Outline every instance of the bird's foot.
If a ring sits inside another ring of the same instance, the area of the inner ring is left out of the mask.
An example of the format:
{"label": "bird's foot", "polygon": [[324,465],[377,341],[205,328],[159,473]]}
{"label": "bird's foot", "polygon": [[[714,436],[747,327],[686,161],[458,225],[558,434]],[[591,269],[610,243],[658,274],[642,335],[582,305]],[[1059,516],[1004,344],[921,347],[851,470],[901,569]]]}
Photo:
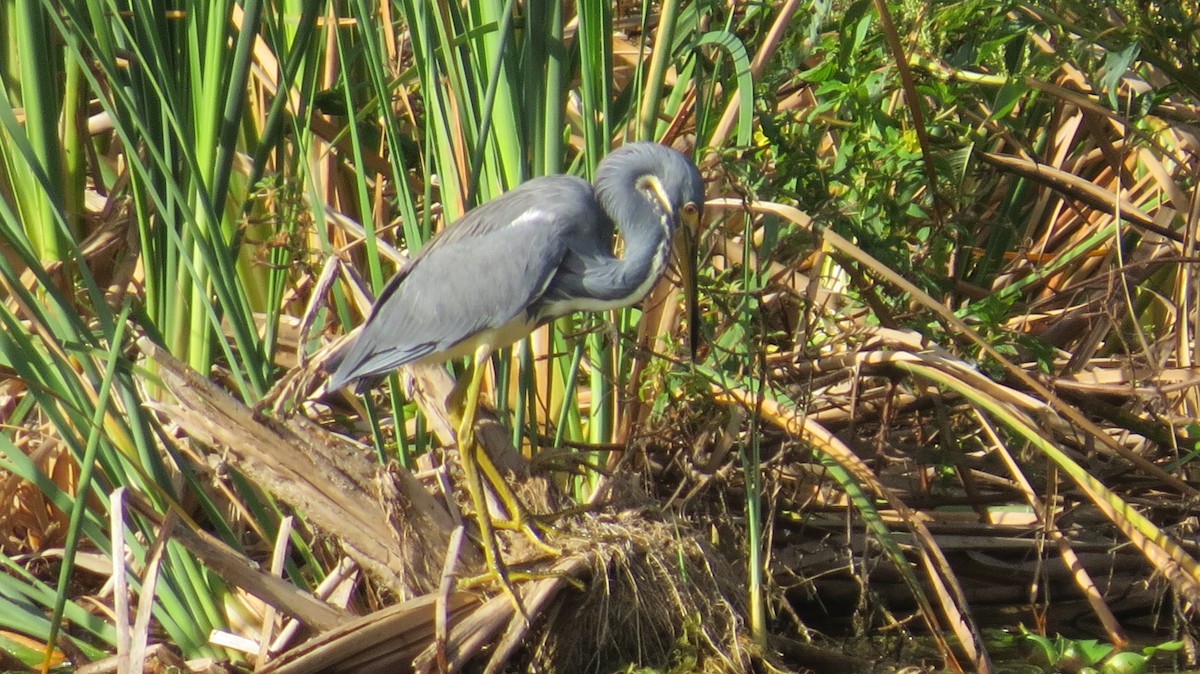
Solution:
{"label": "bird's foot", "polygon": [[561,550],[544,542],[546,534],[557,533],[555,529],[542,521],[542,517],[531,513],[506,479],[502,477],[488,456],[481,452],[477,457],[479,470],[482,479],[489,485],[507,514],[512,519],[504,520],[492,520],[491,524],[494,528],[524,533],[529,542],[546,554],[553,557],[561,556]]}
{"label": "bird's foot", "polygon": [[498,573],[494,570],[489,570],[479,575],[459,580],[459,586],[465,588],[476,588],[492,584],[498,584],[502,585],[506,593],[513,599],[514,607],[527,618],[529,617],[524,611],[522,602],[516,592],[514,583],[521,583],[552,579],[562,579],[580,591],[586,588],[579,579],[560,571],[512,571],[505,569],[502,573]]}
{"label": "bird's foot", "polygon": [[523,507],[519,507],[517,516],[510,520],[493,521],[492,526],[496,529],[523,533],[527,540],[544,554],[550,557],[560,557],[563,553],[562,549],[551,545],[545,541],[546,534],[558,532],[554,528],[542,522],[540,516],[535,516],[526,512]]}
{"label": "bird's foot", "polygon": [[[561,572],[512,571],[503,557],[495,534],[498,529],[506,529],[511,522],[491,521],[487,527],[487,532],[483,537],[482,546],[484,553],[486,570],[479,575],[459,580],[459,587],[473,588],[489,585],[498,585],[508,597],[515,611],[529,624],[531,618],[516,587],[516,583],[535,581],[556,578],[562,579],[581,591],[583,587],[578,579]],[[527,526],[522,530],[543,552],[552,557],[562,556],[562,550],[548,545],[541,541],[534,527]]]}
{"label": "bird's foot", "polygon": [[477,587],[484,584],[494,583],[500,585],[503,590],[508,597],[515,611],[523,617],[527,623],[531,621],[521,598],[513,584],[514,580],[519,581],[524,579],[524,573],[511,574],[499,550],[494,530],[489,527],[489,531],[484,534],[483,547],[487,569],[483,574],[460,581],[460,585],[466,587]]}
{"label": "bird's foot", "polygon": [[586,503],[565,508],[546,514],[534,516],[540,526],[550,530],[558,530],[547,523],[554,522],[567,518],[594,512],[603,508],[607,505],[603,503],[595,504]]}

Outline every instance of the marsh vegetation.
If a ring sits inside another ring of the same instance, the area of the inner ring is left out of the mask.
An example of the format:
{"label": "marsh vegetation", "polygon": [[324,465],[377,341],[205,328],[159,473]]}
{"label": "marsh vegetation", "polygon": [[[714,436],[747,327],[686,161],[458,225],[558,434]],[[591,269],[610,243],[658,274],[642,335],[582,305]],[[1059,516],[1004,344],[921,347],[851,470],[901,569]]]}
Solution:
{"label": "marsh vegetation", "polygon": [[[277,672],[473,668],[555,671],[867,670],[881,663],[994,672],[988,629],[1101,642],[1129,651],[1174,642],[1154,662],[1195,665],[1200,576],[1197,511],[1200,170],[1200,6],[1193,0],[681,2],[185,2],[16,0],[5,5],[0,132],[0,560],[0,641],[7,670],[141,671],[158,667]],[[481,559],[456,474],[445,396],[463,364],[394,374],[363,397],[322,392],[323,364],[404,259],[464,212],[533,176],[565,172],[590,177],[604,152],[629,139],[656,139],[694,156],[706,180],[708,203],[700,232],[700,324],[689,326],[672,273],[637,308],[563,318],[493,358],[482,440],[533,511],[549,514],[554,557],[516,535],[503,538],[527,615],[492,585],[467,583]]]}

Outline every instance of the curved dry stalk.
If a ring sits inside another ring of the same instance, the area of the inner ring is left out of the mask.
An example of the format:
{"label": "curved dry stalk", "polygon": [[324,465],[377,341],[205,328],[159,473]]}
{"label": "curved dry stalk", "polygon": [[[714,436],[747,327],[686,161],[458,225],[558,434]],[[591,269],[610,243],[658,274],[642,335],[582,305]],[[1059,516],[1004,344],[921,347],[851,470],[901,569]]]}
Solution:
{"label": "curved dry stalk", "polygon": [[915,375],[948,387],[985,410],[1031,443],[1067,474],[1092,502],[1146,557],[1150,563],[1164,575],[1184,598],[1193,604],[1200,604],[1200,564],[1169,536],[1099,481],[1073,460],[1038,429],[1054,418],[1047,407],[1035,418],[991,396],[979,394],[973,384],[937,368],[905,358],[896,358],[893,364]]}
{"label": "curved dry stalk", "polygon": [[[984,642],[971,616],[961,588],[948,562],[927,528],[893,492],[879,481],[869,467],[833,434],[798,411],[769,398],[758,400],[749,392],[736,388],[726,389],[714,384],[710,387],[718,403],[743,405],[752,409],[758,404],[764,417],[791,435],[815,447],[835,461],[858,481],[888,503],[908,526],[919,543],[917,551],[928,580],[937,593],[947,627],[952,630],[976,672],[991,672],[991,662],[983,646]],[[953,650],[946,641],[933,608],[919,584],[910,582],[909,587],[921,610],[921,614],[946,661],[947,666],[956,671],[964,671],[953,655]],[[907,581],[911,575],[905,567],[897,566]]]}
{"label": "curved dry stalk", "polygon": [[1178,243],[1184,242],[1182,236],[1173,230],[1163,227],[1133,203],[1088,180],[1066,171],[1028,159],[985,152],[978,156],[997,167],[1027,178],[1077,200],[1097,210],[1113,215],[1118,215],[1140,227]]}
{"label": "curved dry stalk", "polygon": [[1116,441],[1074,407],[1065,403],[1051,390],[1003,355],[989,342],[982,337],[949,309],[836,233],[827,229],[823,234],[825,243],[862,264],[889,282],[899,287],[911,296],[916,302],[932,311],[957,333],[965,337],[978,346],[1001,366],[1004,371],[1040,397],[1054,413],[1061,415],[1104,447],[1128,461],[1148,475],[1170,485],[1184,495],[1193,498],[1200,498],[1200,490],[1176,476],[1168,473],[1142,456],[1133,452]]}
{"label": "curved dry stalk", "polygon": [[1044,516],[1047,511],[1046,506],[1027,479],[1014,458],[1003,443],[992,424],[979,410],[975,408],[974,413],[981,427],[991,440],[993,448],[999,455],[1049,538],[1054,542],[1064,565],[1072,571],[1072,577],[1094,613],[1104,627],[1110,641],[1119,648],[1128,643],[1127,636],[1105,601],[1103,596],[1063,532],[1053,521],[1047,521]]}

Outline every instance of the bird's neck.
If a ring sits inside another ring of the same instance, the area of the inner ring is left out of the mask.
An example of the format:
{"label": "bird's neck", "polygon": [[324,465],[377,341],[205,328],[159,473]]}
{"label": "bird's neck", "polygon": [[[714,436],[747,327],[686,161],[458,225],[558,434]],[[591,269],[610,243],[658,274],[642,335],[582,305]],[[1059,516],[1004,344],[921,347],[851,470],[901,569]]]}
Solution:
{"label": "bird's neck", "polygon": [[624,252],[618,263],[617,282],[627,291],[626,296],[633,297],[634,301],[641,299],[657,281],[664,271],[667,262],[671,242],[668,228],[662,217],[648,208],[645,219],[633,226],[618,221],[617,225],[622,238]]}
{"label": "bird's neck", "polygon": [[612,259],[590,283],[592,296],[614,306],[624,306],[640,300],[658,280],[665,268],[671,243],[671,229],[666,215],[654,206],[650,196],[642,193],[638,186],[641,177],[653,174],[653,167],[635,163],[609,167],[607,174],[597,176],[596,193],[601,207],[616,226],[623,242],[621,258]]}

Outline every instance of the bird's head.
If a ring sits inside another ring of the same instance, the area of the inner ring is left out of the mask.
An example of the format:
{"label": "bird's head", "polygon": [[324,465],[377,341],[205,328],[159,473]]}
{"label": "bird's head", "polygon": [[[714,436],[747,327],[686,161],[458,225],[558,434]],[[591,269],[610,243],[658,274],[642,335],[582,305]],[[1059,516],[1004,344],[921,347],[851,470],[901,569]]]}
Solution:
{"label": "bird's head", "polygon": [[598,199],[626,236],[636,233],[627,229],[653,223],[668,228],[664,235],[669,239],[680,224],[694,232],[702,214],[704,198],[703,182],[696,166],[688,157],[670,147],[650,142],[635,142],[626,144],[609,154],[599,165],[595,181]]}
{"label": "bird's head", "polygon": [[699,343],[699,313],[696,288],[697,240],[704,202],[704,186],[699,171],[691,159],[674,149],[652,142],[637,142],[624,145],[607,156],[598,167],[595,184],[599,202],[621,230],[627,246],[632,238],[650,249],[673,241],[676,263],[687,309],[691,354],[694,359]]}

